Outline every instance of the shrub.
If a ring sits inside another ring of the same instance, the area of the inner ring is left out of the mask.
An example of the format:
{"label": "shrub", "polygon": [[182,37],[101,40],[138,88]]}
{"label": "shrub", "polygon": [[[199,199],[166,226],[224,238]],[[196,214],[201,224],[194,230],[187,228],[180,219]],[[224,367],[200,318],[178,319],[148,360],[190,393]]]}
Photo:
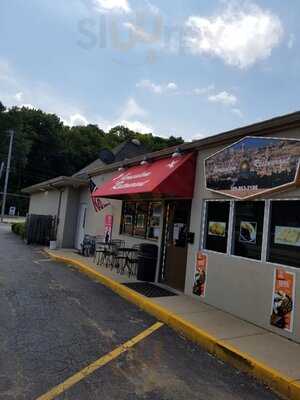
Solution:
{"label": "shrub", "polygon": [[23,221],[23,223],[19,222],[20,223],[13,223],[11,227],[12,231],[13,232],[18,235],[22,237],[21,238],[25,239],[26,229],[26,225]]}

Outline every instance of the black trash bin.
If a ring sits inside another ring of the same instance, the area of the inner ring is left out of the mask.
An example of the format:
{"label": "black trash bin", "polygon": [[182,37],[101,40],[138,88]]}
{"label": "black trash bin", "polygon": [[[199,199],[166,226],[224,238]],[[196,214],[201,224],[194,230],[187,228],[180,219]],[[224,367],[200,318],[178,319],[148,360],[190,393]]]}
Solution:
{"label": "black trash bin", "polygon": [[155,281],[156,265],[157,265],[158,249],[157,245],[144,243],[145,244],[140,244],[139,249],[138,256],[137,275],[137,279],[142,281],[153,282]]}

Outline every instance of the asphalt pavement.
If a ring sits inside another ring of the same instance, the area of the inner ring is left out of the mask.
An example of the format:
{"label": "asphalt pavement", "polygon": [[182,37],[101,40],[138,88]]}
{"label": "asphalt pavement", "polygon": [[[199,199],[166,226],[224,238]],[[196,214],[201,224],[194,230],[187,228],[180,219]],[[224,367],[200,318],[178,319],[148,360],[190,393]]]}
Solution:
{"label": "asphalt pavement", "polygon": [[[41,248],[28,246],[10,231],[8,225],[0,225],[0,400],[35,400],[83,369],[148,329],[158,321],[98,283],[81,274],[69,266],[57,263],[47,258]],[[56,399],[81,400],[181,400],[185,399],[226,400],[271,400],[279,398],[256,381],[213,357],[199,347],[188,341],[164,325],[120,355],[108,362],[61,393]]]}

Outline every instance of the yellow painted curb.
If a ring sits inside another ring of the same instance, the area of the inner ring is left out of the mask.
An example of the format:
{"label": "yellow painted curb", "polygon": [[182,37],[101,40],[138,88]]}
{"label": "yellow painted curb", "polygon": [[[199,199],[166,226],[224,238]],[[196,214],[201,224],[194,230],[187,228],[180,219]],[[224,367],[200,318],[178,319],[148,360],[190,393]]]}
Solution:
{"label": "yellow painted curb", "polygon": [[280,395],[290,400],[300,400],[300,381],[297,381],[262,363],[245,353],[223,341],[218,339],[196,326],[164,308],[154,303],[147,298],[133,291],[127,287],[100,273],[79,260],[58,255],[45,248],[45,252],[54,260],[75,266],[81,272],[93,279],[108,287],[123,298],[135,304],[142,309],[168,325],[178,332],[182,333],[189,339],[199,344],[210,353],[234,367],[255,377]]}

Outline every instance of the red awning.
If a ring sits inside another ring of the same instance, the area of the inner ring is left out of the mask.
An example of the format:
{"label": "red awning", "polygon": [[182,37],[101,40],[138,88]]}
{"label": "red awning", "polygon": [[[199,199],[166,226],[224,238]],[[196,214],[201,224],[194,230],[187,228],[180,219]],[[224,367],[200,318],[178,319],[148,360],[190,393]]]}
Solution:
{"label": "red awning", "polygon": [[192,198],[194,189],[195,167],[195,155],[192,153],[174,158],[171,157],[162,159],[142,165],[135,166],[116,174],[116,176],[99,187],[93,194],[94,197],[113,198],[136,197],[177,198]]}

